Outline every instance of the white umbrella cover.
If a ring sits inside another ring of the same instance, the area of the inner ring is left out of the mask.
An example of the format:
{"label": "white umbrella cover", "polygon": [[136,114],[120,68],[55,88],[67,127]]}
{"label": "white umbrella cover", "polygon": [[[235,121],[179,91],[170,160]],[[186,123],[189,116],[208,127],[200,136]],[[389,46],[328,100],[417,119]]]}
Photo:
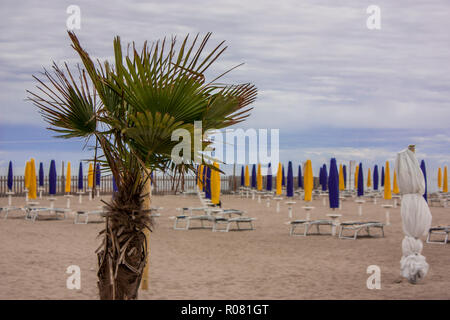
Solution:
{"label": "white umbrella cover", "polygon": [[398,153],[396,158],[395,167],[398,176],[398,186],[402,195],[401,208],[402,223],[405,236],[402,242],[402,249],[403,255],[400,262],[401,268],[401,275],[406,278],[412,283],[415,283],[424,277],[427,273],[429,266],[424,256],[421,255],[423,244],[419,237],[426,235],[431,225],[432,217],[427,203],[422,196],[425,190],[425,182],[424,177],[414,153],[411,150],[407,149]]}

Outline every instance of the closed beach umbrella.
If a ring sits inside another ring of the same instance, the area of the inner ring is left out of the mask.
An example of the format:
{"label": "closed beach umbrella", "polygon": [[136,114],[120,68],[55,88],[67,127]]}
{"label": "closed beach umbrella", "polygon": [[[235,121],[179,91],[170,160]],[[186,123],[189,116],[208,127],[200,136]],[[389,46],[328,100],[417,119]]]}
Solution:
{"label": "closed beach umbrella", "polygon": [[301,165],[299,165],[298,168],[298,188],[302,188],[304,187],[303,183],[302,170]]}
{"label": "closed beach umbrella", "polygon": [[94,182],[94,176],[93,167],[92,163],[89,163],[88,172],[88,188],[91,189],[93,188]]}
{"label": "closed beach umbrella", "polygon": [[395,170],[394,169],[393,184],[393,193],[395,194],[399,194],[400,192],[397,180],[397,175]]}
{"label": "closed beach umbrella", "polygon": [[307,160],[305,165],[304,180],[304,200],[306,201],[310,201],[312,200],[312,196],[313,184],[314,184],[313,179],[312,167],[311,160]]}
{"label": "closed beach umbrella", "polygon": [[71,191],[71,165],[69,161],[67,164],[66,180],[65,185],[65,191],[66,193],[70,193]]}
{"label": "closed beach umbrella", "polygon": [[112,179],[113,187],[113,192],[117,192],[118,190],[118,188],[114,177],[114,175]]}
{"label": "closed beach umbrella", "polygon": [[197,177],[198,188],[201,190],[203,190],[203,172],[204,166],[202,165],[200,165],[198,170]]}
{"label": "closed beach umbrella", "polygon": [[438,169],[438,178],[437,176],[438,189],[441,190],[442,186],[442,172],[440,166]]}
{"label": "closed beach umbrella", "polygon": [[367,183],[367,188],[370,188],[372,185],[372,179],[371,172],[370,168],[368,168]]}
{"label": "closed beach umbrella", "polygon": [[288,163],[287,179],[287,183],[286,192],[287,197],[293,197],[294,195],[294,189],[293,176],[293,172],[292,163],[290,160]]}
{"label": "closed beach umbrella", "polygon": [[319,176],[319,183],[321,187],[323,184],[323,169],[322,165],[319,169],[319,173],[318,178]]}
{"label": "closed beach umbrella", "polygon": [[384,187],[385,183],[385,170],[384,166],[382,166],[381,177],[381,186]]}
{"label": "closed beach umbrella", "polygon": [[49,194],[51,195],[55,195],[56,193],[57,175],[56,171],[56,167],[55,160],[51,160],[49,172]]}
{"label": "closed beach umbrella", "polygon": [[29,195],[28,195],[30,199],[36,199],[37,197],[37,181],[36,172],[35,161],[33,157],[30,161],[30,174],[29,191]]}
{"label": "closed beach umbrella", "polygon": [[[339,189],[340,191],[345,190],[344,176],[343,167],[343,166],[344,165],[340,164],[339,169]],[[330,175],[331,177],[331,173],[330,171]],[[331,166],[330,169],[331,171]]]}
{"label": "closed beach umbrella", "polygon": [[357,165],[355,169],[354,182],[354,188],[356,189],[358,188],[358,184],[359,170],[359,166]]}
{"label": "closed beach umbrella", "polygon": [[262,190],[263,181],[261,171],[261,164],[258,164],[257,171],[257,190],[260,191]]}
{"label": "closed beach umbrella", "polygon": [[328,182],[328,175],[327,168],[326,164],[323,164],[322,171],[322,176],[323,174],[322,181],[322,191],[326,191],[327,190]]}
{"label": "closed beach umbrella", "polygon": [[250,181],[249,172],[248,165],[246,165],[245,168],[245,186],[248,187],[250,186]]}
{"label": "closed beach umbrella", "polygon": [[24,180],[24,182],[25,188],[29,190],[30,173],[30,164],[28,160],[26,163],[25,169]]}
{"label": "closed beach umbrella", "polygon": [[220,177],[219,166],[217,162],[213,163],[214,168],[217,168],[217,170],[211,170],[211,202],[214,204],[218,205],[220,201],[220,192],[221,188],[220,181],[221,181]]}
{"label": "closed beach umbrella", "polygon": [[358,177],[357,192],[357,196],[359,197],[364,195],[364,183],[363,170],[362,163],[360,163],[358,169]]}
{"label": "closed beach umbrella", "polygon": [[284,187],[286,186],[285,175],[284,165],[282,165],[282,186]]}
{"label": "closed beach umbrella", "polygon": [[347,187],[347,166],[345,165],[343,165],[343,174],[344,182],[344,186]]}
{"label": "closed beach umbrella", "polygon": [[425,184],[425,190],[423,196],[426,202],[427,200],[427,181],[426,168],[424,160],[422,160],[420,166],[423,173]]}
{"label": "closed beach umbrella", "polygon": [[400,261],[401,269],[401,275],[409,280],[413,284],[425,277],[428,271],[429,267],[424,256],[421,254],[423,246],[420,237],[427,235],[431,225],[432,217],[427,203],[422,196],[425,191],[425,182],[423,173],[415,156],[414,150],[405,149],[397,154],[395,165],[395,170],[398,175],[398,182],[400,191],[402,194],[401,209],[402,225],[405,236],[402,242],[402,257]]}
{"label": "closed beach umbrella", "polygon": [[44,173],[43,164],[44,163],[40,162],[39,169],[39,187],[43,187],[44,185]]}
{"label": "closed beach umbrella", "polygon": [[256,189],[257,185],[256,167],[256,166],[254,163],[252,166],[252,172],[251,183],[251,187],[254,189]]}
{"label": "closed beach umbrella", "polygon": [[205,181],[206,183],[205,192],[205,196],[207,199],[211,199],[211,169],[208,165],[208,167],[206,167],[206,177]]}
{"label": "closed beach umbrella", "polygon": [[241,186],[245,186],[245,179],[244,166],[242,166],[241,169]]}
{"label": "closed beach umbrella", "polygon": [[202,191],[205,192],[206,192],[206,186],[207,170],[207,166],[203,166],[202,175]]}
{"label": "closed beach umbrella", "polygon": [[448,193],[448,173],[447,166],[444,167],[443,180],[443,191],[444,193]]}
{"label": "closed beach umbrella", "polygon": [[378,170],[378,166],[376,165],[374,166],[373,177],[373,188],[374,190],[378,190],[379,180]]}
{"label": "closed beach umbrella", "polygon": [[335,209],[335,208],[339,208],[339,184],[340,186],[339,179],[339,175],[335,158],[332,158],[330,162],[330,169],[328,181],[329,199],[330,208]]}
{"label": "closed beach umbrella", "polygon": [[282,191],[282,167],[281,163],[279,163],[277,172],[276,181],[276,195],[281,195]]}
{"label": "closed beach umbrella", "polygon": [[267,191],[272,191],[272,172],[271,163],[269,163],[267,171],[267,185],[266,187]]}
{"label": "closed beach umbrella", "polygon": [[384,198],[385,200],[389,200],[392,199],[391,185],[390,182],[390,174],[389,163],[387,160],[386,162],[384,176]]}
{"label": "closed beach umbrella", "polygon": [[78,182],[78,190],[83,190],[84,185],[83,182],[83,172],[82,163],[81,161],[79,165]]}
{"label": "closed beach umbrella", "polygon": [[13,185],[13,172],[12,161],[10,161],[9,164],[8,170],[8,174],[7,185],[9,190],[12,191]]}
{"label": "closed beach umbrella", "polygon": [[101,164],[97,163],[95,173],[96,182],[96,186],[100,186],[101,180],[101,174],[100,165]]}

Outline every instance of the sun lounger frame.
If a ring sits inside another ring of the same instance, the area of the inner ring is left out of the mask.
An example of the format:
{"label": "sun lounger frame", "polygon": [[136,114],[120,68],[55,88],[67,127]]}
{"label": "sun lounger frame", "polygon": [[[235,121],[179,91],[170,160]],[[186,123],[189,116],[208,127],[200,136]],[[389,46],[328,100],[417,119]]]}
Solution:
{"label": "sun lounger frame", "polygon": [[58,214],[62,213],[64,215],[64,219],[66,219],[66,215],[70,210],[71,209],[61,208],[40,207],[26,207],[28,208],[24,208],[24,209],[26,213],[25,220],[29,220],[30,221],[35,222],[39,215],[39,213],[46,212],[53,212],[55,215],[55,219],[59,220],[58,218]]}
{"label": "sun lounger frame", "polygon": [[[323,225],[328,225],[332,227],[333,225],[333,221],[331,220],[325,220],[319,219],[321,220],[298,220],[290,221],[289,223],[291,227],[290,228],[290,235],[293,236],[303,236],[314,235],[318,235],[329,234],[327,233],[321,233],[320,230],[320,226]],[[295,229],[300,226],[304,227],[303,232],[304,233],[295,233]],[[312,233],[308,233],[310,229],[312,226],[316,226],[317,233],[313,234]],[[330,236],[332,234],[331,230],[330,232]]]}
{"label": "sun lounger frame", "polygon": [[[447,227],[434,227],[430,228],[428,234],[426,242],[428,243],[447,244],[448,242],[449,235],[450,231],[450,226],[445,226]],[[445,235],[444,240],[431,240],[431,235],[434,234]]]}
{"label": "sun lounger frame", "polygon": [[[340,224],[340,228],[339,237],[341,239],[349,239],[356,240],[360,231],[365,230],[368,236],[375,237],[370,234],[370,228],[376,228],[381,229],[381,235],[377,237],[384,237],[384,224],[380,222],[345,222]],[[349,230],[353,231],[353,235],[351,236],[345,236],[344,234],[344,230]]]}
{"label": "sun lounger frame", "polygon": [[[74,224],[88,224],[90,215],[98,215],[102,217],[104,216],[104,210],[98,210],[86,211],[80,210],[82,211],[76,211],[75,213]],[[85,217],[84,221],[80,221],[80,216],[84,216]]]}
{"label": "sun lounger frame", "polygon": [[[229,218],[221,217],[215,217],[214,220],[212,231],[215,232],[228,232],[232,229],[229,229],[234,222],[238,228],[233,230],[241,231],[248,230],[254,230],[253,223],[254,219],[256,218],[244,217]],[[241,228],[240,224],[247,224],[250,226],[246,228]],[[225,225],[225,228],[220,228],[219,226],[221,225]]]}

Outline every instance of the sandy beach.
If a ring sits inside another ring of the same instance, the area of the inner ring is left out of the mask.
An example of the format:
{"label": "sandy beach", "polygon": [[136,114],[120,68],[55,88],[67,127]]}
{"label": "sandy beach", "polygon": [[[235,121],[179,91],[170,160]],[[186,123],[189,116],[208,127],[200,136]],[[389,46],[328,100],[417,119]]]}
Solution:
{"label": "sandy beach", "polygon": [[[450,249],[448,245],[424,244],[423,254],[430,265],[430,270],[424,281],[417,285],[411,285],[406,280],[396,283],[399,278],[399,264],[403,236],[401,224],[400,208],[391,209],[391,226],[385,227],[385,238],[363,238],[356,240],[343,240],[327,235],[301,237],[288,235],[288,211],[283,199],[280,213],[276,213],[274,203],[267,209],[264,199],[260,204],[255,200],[226,195],[222,197],[223,208],[245,209],[248,216],[257,218],[254,231],[212,232],[206,229],[202,230],[177,231],[172,229],[173,221],[168,217],[176,215],[176,207],[199,206],[199,199],[195,196],[153,196],[152,205],[163,207],[160,217],[156,218],[154,230],[151,236],[150,277],[150,291],[140,291],[140,299],[361,299],[450,299]],[[0,299],[98,299],[96,270],[97,266],[95,251],[99,244],[98,232],[103,228],[103,223],[90,223],[86,225],[74,225],[73,214],[69,214],[66,220],[46,220],[44,215],[34,223],[25,220],[22,212],[10,213],[8,220],[0,219]],[[340,221],[359,220],[372,220],[385,221],[384,209],[378,204],[364,203],[362,217],[358,216],[357,205],[352,201],[345,201],[340,212],[343,216]],[[77,264],[81,270],[81,290],[69,290],[66,286],[66,267]],[[365,271],[370,264],[381,267],[381,290],[369,290],[365,284],[369,275]],[[433,225],[449,224],[450,208],[432,207]],[[86,196],[81,206],[75,197],[72,201],[72,209],[97,208],[101,203],[99,198],[89,202]],[[324,207],[321,200],[314,200],[312,218],[325,218],[330,209]],[[305,218],[305,213],[301,208],[305,203],[296,196],[293,216],[298,219]],[[65,199],[59,196],[55,207],[65,207]],[[24,204],[24,198],[13,198],[13,205]],[[42,205],[49,205],[45,197],[37,201]],[[0,205],[7,206],[7,198],[0,198]]]}

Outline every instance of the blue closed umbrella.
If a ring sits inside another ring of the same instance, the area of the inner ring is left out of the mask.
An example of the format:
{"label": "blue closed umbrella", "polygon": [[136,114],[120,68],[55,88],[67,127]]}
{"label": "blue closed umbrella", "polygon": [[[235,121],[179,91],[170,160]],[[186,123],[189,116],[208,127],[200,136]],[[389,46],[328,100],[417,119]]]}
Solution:
{"label": "blue closed umbrella", "polygon": [[382,166],[381,177],[381,186],[384,186],[385,179],[385,175],[384,166]]}
{"label": "blue closed umbrella", "polygon": [[241,186],[244,187],[245,185],[245,177],[244,170],[244,166],[242,166],[241,169]]}
{"label": "blue closed umbrella", "polygon": [[373,188],[374,190],[378,190],[379,180],[378,169],[378,165],[376,165],[374,166],[373,177]]}
{"label": "blue closed umbrella", "polygon": [[113,188],[113,192],[117,192],[118,190],[118,189],[114,176],[112,178]]}
{"label": "blue closed umbrella", "polygon": [[253,163],[252,169],[251,186],[252,188],[256,189],[257,185],[256,169],[256,165],[254,164]]}
{"label": "blue closed umbrella", "polygon": [[282,186],[285,186],[286,184],[285,178],[285,174],[284,165],[282,167]]}
{"label": "blue closed umbrella", "polygon": [[79,165],[78,182],[78,188],[79,190],[83,190],[83,185],[84,187],[83,180],[83,172],[82,163],[81,161]]}
{"label": "blue closed umbrella", "polygon": [[323,167],[320,167],[319,170],[319,177],[318,175],[319,179],[319,183],[322,187],[323,181]]}
{"label": "blue closed umbrella", "polygon": [[56,193],[56,183],[57,177],[55,160],[51,160],[49,174],[49,194],[51,195],[55,195]]}
{"label": "blue closed umbrella", "polygon": [[206,172],[206,181],[205,196],[207,199],[211,199],[211,168],[209,167],[207,167]]}
{"label": "blue closed umbrella", "polygon": [[362,163],[359,164],[358,175],[358,179],[357,192],[357,196],[359,197],[364,195],[364,185],[363,170]]}
{"label": "blue closed umbrella", "polygon": [[327,167],[325,163],[322,168],[322,191],[326,191],[327,190],[328,180],[328,176]]}
{"label": "blue closed umbrella", "polygon": [[426,169],[424,160],[422,160],[420,166],[421,169],[423,173],[425,182],[425,193],[423,195],[424,198],[427,202],[427,180]]}
{"label": "blue closed umbrella", "polygon": [[293,176],[293,172],[292,163],[290,160],[288,163],[287,179],[287,183],[286,192],[287,197],[293,197],[294,195],[294,189]]}
{"label": "blue closed umbrella", "polygon": [[303,188],[303,184],[302,173],[301,165],[299,165],[298,168],[298,188]]}
{"label": "blue closed umbrella", "polygon": [[206,192],[206,185],[207,167],[205,166],[203,170],[202,177],[202,191],[205,192]]}
{"label": "blue closed umbrella", "polygon": [[8,188],[11,192],[12,191],[13,183],[13,172],[12,161],[9,162],[8,173],[8,177],[7,182]]}
{"label": "blue closed umbrella", "polygon": [[329,199],[330,208],[335,209],[335,208],[339,208],[339,174],[335,158],[332,158],[330,162],[330,169],[328,181]]}
{"label": "blue closed umbrella", "polygon": [[272,174],[271,163],[269,163],[267,174],[267,188],[266,186],[267,191],[272,191]]}
{"label": "blue closed umbrella", "polygon": [[100,164],[98,163],[97,162],[95,175],[96,177],[96,186],[100,186],[101,179]]}
{"label": "blue closed umbrella", "polygon": [[346,167],[347,169],[346,165],[343,165],[343,173],[344,183],[344,187],[348,186],[347,185],[347,172]]}
{"label": "blue closed umbrella", "polygon": [[44,163],[40,162],[39,171],[39,187],[43,187],[44,185],[44,173],[43,164]]}

